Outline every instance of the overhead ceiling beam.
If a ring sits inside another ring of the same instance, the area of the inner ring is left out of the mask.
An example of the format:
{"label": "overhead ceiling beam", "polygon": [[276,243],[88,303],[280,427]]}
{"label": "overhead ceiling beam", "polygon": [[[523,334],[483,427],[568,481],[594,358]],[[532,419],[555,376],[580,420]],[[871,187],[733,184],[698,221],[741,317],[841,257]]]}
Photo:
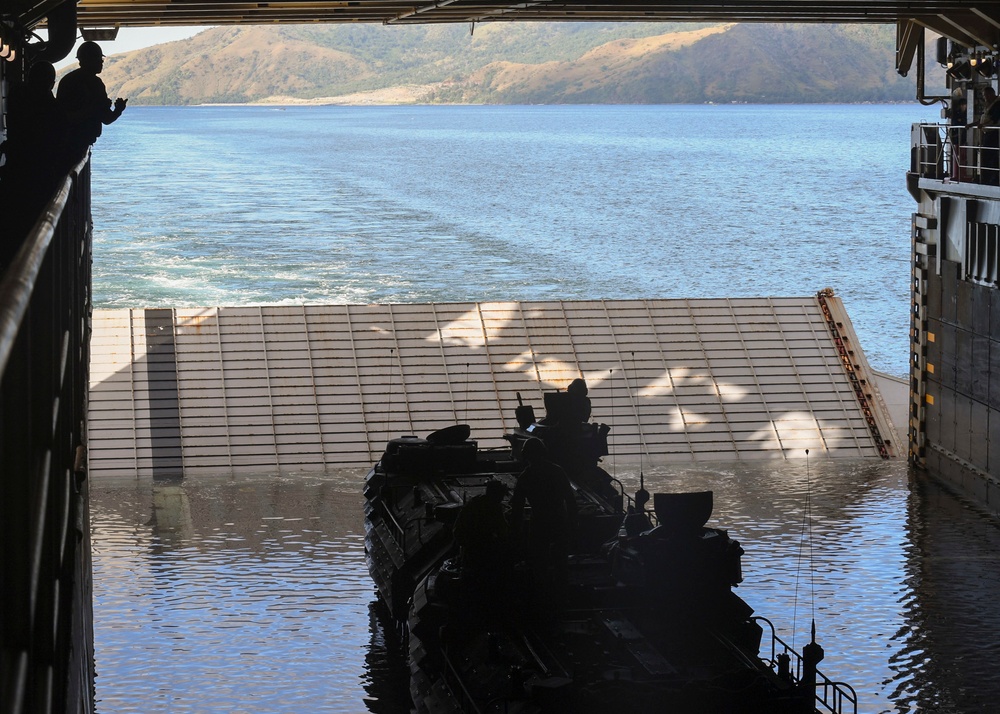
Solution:
{"label": "overhead ceiling beam", "polygon": [[388,20],[386,20],[386,24],[391,24],[408,19],[429,11],[436,10],[459,1],[460,0],[436,0],[435,2],[419,7],[415,7],[407,12],[403,12]]}
{"label": "overhead ceiling beam", "polygon": [[973,42],[964,44],[971,45],[980,45],[988,47],[996,47],[1000,38],[1000,31],[994,26],[980,17],[971,13],[963,14],[942,15],[940,19],[956,28],[958,32],[973,40]]}
{"label": "overhead ceiling beam", "polygon": [[985,42],[972,35],[956,20],[938,15],[914,18],[915,22],[959,44],[966,46],[984,45],[991,46],[995,40]]}
{"label": "overhead ceiling beam", "polygon": [[66,2],[76,2],[76,0],[41,0],[32,4],[18,15],[18,20],[21,25],[30,29],[39,23],[58,7]]}
{"label": "overhead ceiling beam", "polygon": [[516,13],[520,14],[522,10],[544,4],[543,2],[526,2],[497,9],[484,11],[469,18],[469,22],[490,22],[499,20],[505,15]]}
{"label": "overhead ceiling beam", "polygon": [[913,20],[901,20],[897,23],[896,46],[896,72],[902,76],[906,76],[912,66],[918,45],[923,42],[924,34],[923,28]]}
{"label": "overhead ceiling beam", "polygon": [[971,8],[970,11],[979,17],[984,21],[990,24],[994,27],[1000,30],[1000,12],[994,8],[993,12],[989,12],[981,8]]}
{"label": "overhead ceiling beam", "polygon": [[[613,21],[891,23],[900,28],[897,62],[900,67],[913,58],[911,37],[917,28],[907,29],[909,22],[936,31],[964,44],[991,44],[1000,38],[1000,0],[721,0],[674,2],[670,0],[527,0],[522,2],[489,0],[261,0],[256,2],[216,0],[79,0],[80,26],[123,26],[293,23],[298,22],[380,22],[388,24],[417,24],[504,21]],[[0,0],[34,8],[60,0]]]}

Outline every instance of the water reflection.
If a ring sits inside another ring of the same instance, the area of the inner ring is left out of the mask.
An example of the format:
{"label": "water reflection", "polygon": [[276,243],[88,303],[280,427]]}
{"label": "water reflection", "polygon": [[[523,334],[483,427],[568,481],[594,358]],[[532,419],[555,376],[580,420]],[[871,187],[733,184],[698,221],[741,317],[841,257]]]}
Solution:
{"label": "water reflection", "polygon": [[908,519],[905,545],[908,555],[900,603],[904,613],[904,623],[893,638],[890,660],[892,696],[901,711],[983,712],[995,710],[1000,687],[997,667],[1000,647],[996,634],[1000,629],[1000,610],[997,606],[1000,589],[1000,529],[995,519],[923,481],[914,481],[907,501]]}
{"label": "water reflection", "polygon": [[[373,615],[373,589],[364,566],[361,472],[317,476],[220,478],[176,483],[98,482],[92,490],[98,711],[103,712],[405,712],[407,671],[404,657]],[[780,636],[803,645],[813,616],[828,656],[823,671],[856,687],[863,712],[977,712],[989,710],[1000,693],[994,658],[1000,653],[994,634],[1000,625],[1000,529],[997,522],[930,484],[911,485],[904,464],[799,462],[649,469],[644,475],[649,490],[715,490],[714,523],[727,528],[746,548],[741,596],[778,626]],[[812,570],[802,539],[803,510],[807,493],[812,500]],[[620,468],[616,474],[631,490],[639,485],[636,472]]]}
{"label": "water reflection", "polygon": [[363,684],[367,695],[365,702],[368,710],[374,714],[398,714],[409,711],[409,670],[406,650],[398,637],[384,626],[387,613],[381,614],[382,609],[387,610],[378,600],[371,602],[369,609],[371,638],[369,649],[365,656],[367,677]]}
{"label": "water reflection", "polygon": [[369,640],[372,587],[364,568],[361,505],[355,474],[349,486],[340,478],[292,480],[270,478],[208,480],[180,485],[96,484],[93,497],[98,711],[203,712],[363,711],[361,682],[367,678],[364,654]]}

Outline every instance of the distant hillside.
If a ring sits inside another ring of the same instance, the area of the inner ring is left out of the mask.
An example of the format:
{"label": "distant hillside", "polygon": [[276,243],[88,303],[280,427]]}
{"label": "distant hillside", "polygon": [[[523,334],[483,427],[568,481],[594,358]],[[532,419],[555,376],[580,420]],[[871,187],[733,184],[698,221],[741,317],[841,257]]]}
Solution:
{"label": "distant hillside", "polygon": [[898,77],[894,71],[894,27],[876,26],[794,25],[706,25],[647,23],[500,23],[477,26],[473,35],[467,26],[442,25],[390,27],[378,25],[333,25],[224,27],[207,30],[192,38],[110,57],[102,76],[112,96],[127,96],[132,104],[176,104],[265,102],[440,103],[554,103],[857,102],[908,101],[914,98],[914,79]]}

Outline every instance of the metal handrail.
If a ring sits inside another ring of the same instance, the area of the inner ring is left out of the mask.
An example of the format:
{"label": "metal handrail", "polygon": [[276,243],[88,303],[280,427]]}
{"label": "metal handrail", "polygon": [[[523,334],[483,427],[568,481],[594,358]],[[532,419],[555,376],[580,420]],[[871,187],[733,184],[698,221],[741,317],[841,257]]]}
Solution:
{"label": "metal handrail", "polygon": [[91,248],[89,156],[56,184],[55,189],[0,278],[0,540],[5,544],[0,553],[0,712],[94,712],[92,592],[87,485],[85,474],[85,431],[89,365]]}
{"label": "metal handrail", "polygon": [[52,197],[37,220],[24,243],[0,279],[0,376],[4,373],[33,292],[38,274],[55,232],[58,221],[67,203],[76,176],[83,172],[89,160],[89,152],[58,185]]}
{"label": "metal handrail", "polygon": [[[630,508],[634,508],[635,504],[635,498],[627,492],[622,482],[617,477],[611,476],[611,483],[616,484],[620,495],[623,499],[622,504],[623,511],[628,514]],[[658,518],[654,510],[644,508],[640,511],[635,511],[635,513],[645,515],[649,521],[651,525],[655,527],[659,524]]]}
{"label": "metal handrail", "polygon": [[911,144],[912,151],[911,172],[921,177],[951,182],[993,185],[1000,185],[1000,146],[986,144],[987,139],[993,141],[1000,136],[1000,127],[979,125],[927,124],[917,124],[913,126]]}
{"label": "metal handrail", "polygon": [[[824,709],[832,714],[845,714],[849,712],[857,714],[857,693],[849,684],[832,680],[817,670],[816,674],[817,680],[815,698],[817,703],[822,705]],[[758,624],[762,623],[766,624],[771,634],[771,650],[770,659],[762,659],[762,662],[772,669],[777,667],[778,648],[780,645],[783,654],[787,655],[795,665],[790,671],[794,683],[801,682],[803,671],[803,657],[791,646],[778,637],[773,623],[765,617],[754,616],[749,619]],[[844,708],[850,705],[850,709]]]}

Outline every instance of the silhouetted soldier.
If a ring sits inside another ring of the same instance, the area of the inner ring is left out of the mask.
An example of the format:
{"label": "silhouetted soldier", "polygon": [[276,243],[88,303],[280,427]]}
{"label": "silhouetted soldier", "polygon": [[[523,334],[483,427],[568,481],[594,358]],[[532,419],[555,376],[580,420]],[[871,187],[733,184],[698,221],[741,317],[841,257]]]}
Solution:
{"label": "silhouetted soldier", "polygon": [[9,143],[7,148],[8,160],[16,164],[26,164],[51,163],[64,139],[65,116],[52,92],[55,82],[56,72],[51,62],[37,61],[29,70],[27,82],[13,89],[8,102],[8,125]]}
{"label": "silhouetted soldier", "polygon": [[466,502],[454,526],[453,533],[455,541],[461,548],[463,568],[475,569],[495,568],[506,553],[507,527],[503,510],[503,499],[508,489],[502,481],[492,479],[486,483],[486,490],[484,494],[473,497]]}
{"label": "silhouetted soldier", "polygon": [[575,432],[579,424],[587,422],[591,414],[591,403],[588,394],[588,389],[584,379],[579,378],[572,381],[567,387],[565,391],[545,393],[546,417],[542,420],[544,424],[569,428]]}
{"label": "silhouetted soldier", "polygon": [[574,491],[566,474],[558,465],[548,460],[546,446],[538,439],[529,439],[523,443],[521,454],[529,465],[518,477],[513,494],[510,500],[512,526],[520,529],[525,501],[532,508],[527,541],[529,556],[536,582],[543,586],[561,585],[565,581],[568,550],[575,528],[577,509]]}
{"label": "silhouetted soldier", "polygon": [[112,124],[125,111],[127,100],[119,97],[112,103],[108,96],[104,83],[98,76],[103,69],[104,55],[98,43],[88,41],[81,44],[76,54],[80,67],[63,77],[58,88],[57,97],[67,116],[70,125],[69,136],[72,151],[77,157],[102,134],[102,125]]}
{"label": "silhouetted soldier", "polygon": [[568,395],[567,402],[567,417],[573,421],[579,423],[589,421],[591,414],[591,402],[588,396],[588,388],[585,380],[581,378],[576,378],[568,386],[566,390]]}
{"label": "silhouetted soldier", "polygon": [[460,548],[461,558],[461,584],[469,614],[486,618],[492,622],[499,612],[498,607],[504,602],[511,560],[509,553],[507,534],[508,530],[503,508],[503,499],[507,492],[507,486],[501,481],[492,478],[486,484],[485,493],[469,499],[463,507],[453,527],[454,540]]}
{"label": "silhouetted soldier", "polygon": [[65,142],[65,116],[52,92],[56,74],[53,64],[38,60],[29,70],[27,82],[12,89],[8,102],[8,139],[4,144],[5,163],[3,177],[3,213],[7,222],[4,243],[0,250],[0,263],[6,265],[20,246],[21,242],[45,205],[51,198],[58,181],[69,168]]}
{"label": "silhouetted soldier", "polygon": [[569,473],[577,484],[598,491],[602,496],[612,499],[617,498],[617,492],[610,485],[610,477],[596,465],[601,457],[608,454],[606,435],[610,429],[605,425],[590,424],[592,406],[586,381],[582,378],[576,378],[568,385],[565,391],[545,393],[547,415],[542,423],[553,428],[545,434],[545,442],[550,458]]}
{"label": "silhouetted soldier", "polygon": [[984,91],[984,108],[979,123],[982,130],[982,148],[980,152],[980,164],[983,183],[991,185],[1000,185],[1000,130],[996,127],[1000,126],[1000,101],[992,87],[986,87]]}

